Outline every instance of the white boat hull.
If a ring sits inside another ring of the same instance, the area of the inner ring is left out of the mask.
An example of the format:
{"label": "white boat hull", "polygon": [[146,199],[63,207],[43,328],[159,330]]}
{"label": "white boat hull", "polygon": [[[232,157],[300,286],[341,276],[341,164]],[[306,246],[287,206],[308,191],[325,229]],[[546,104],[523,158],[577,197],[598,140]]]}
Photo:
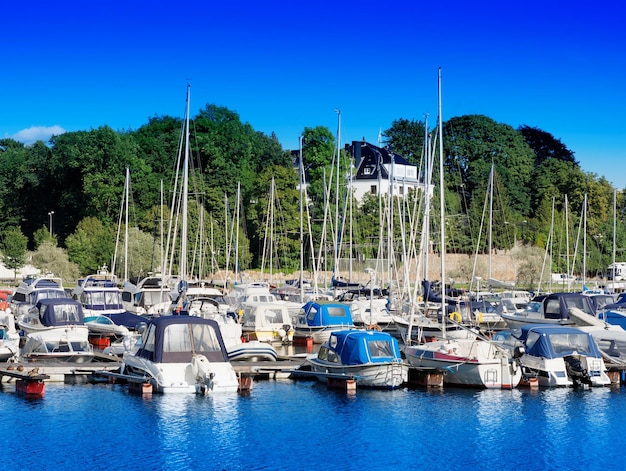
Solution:
{"label": "white boat hull", "polygon": [[209,362],[203,356],[208,373],[212,374],[209,386],[202,378],[202,375],[193,362],[189,363],[156,363],[133,354],[124,353],[122,371],[131,376],[145,377],[152,385],[155,392],[167,394],[174,393],[200,393],[207,394],[237,392],[239,385],[237,377],[230,362]]}
{"label": "white boat hull", "polygon": [[[539,387],[571,387],[575,386],[575,379],[568,375],[567,369],[564,358],[556,358],[548,359],[525,354],[520,359],[520,363],[526,375],[530,377],[536,377]],[[581,366],[588,372],[589,386],[593,387],[606,386],[611,384],[611,380],[606,373],[606,368],[604,362],[601,358],[595,358],[582,355],[578,355],[577,359],[581,361]]]}
{"label": "white boat hull", "polygon": [[444,371],[444,383],[460,386],[494,389],[511,389],[517,387],[521,378],[521,370],[508,353],[485,341],[471,340],[443,340],[416,346],[406,347],[404,351],[406,357],[411,366],[422,368],[434,368]]}

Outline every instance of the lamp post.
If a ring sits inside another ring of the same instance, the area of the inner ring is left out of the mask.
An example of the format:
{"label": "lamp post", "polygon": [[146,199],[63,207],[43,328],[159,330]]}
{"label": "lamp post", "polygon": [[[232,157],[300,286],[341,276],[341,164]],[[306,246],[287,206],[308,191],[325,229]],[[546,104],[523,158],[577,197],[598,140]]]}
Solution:
{"label": "lamp post", "polygon": [[54,211],[50,211],[49,213],[48,211],[49,219],[49,227],[50,237],[52,237],[53,233],[53,229],[52,225],[53,219]]}

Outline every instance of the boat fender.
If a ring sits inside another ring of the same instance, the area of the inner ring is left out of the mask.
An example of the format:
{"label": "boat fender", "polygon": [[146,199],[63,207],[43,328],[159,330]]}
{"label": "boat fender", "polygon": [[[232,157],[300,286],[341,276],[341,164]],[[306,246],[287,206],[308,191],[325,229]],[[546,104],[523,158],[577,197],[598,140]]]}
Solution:
{"label": "boat fender", "polygon": [[483,321],[483,316],[481,312],[477,312],[476,315],[476,320],[478,323],[482,323]]}
{"label": "boat fender", "polygon": [[417,302],[422,302],[423,300],[424,299],[420,296],[417,297]]}
{"label": "boat fender", "polygon": [[450,319],[456,322],[460,323],[462,319],[461,316],[461,314],[457,311],[455,311],[450,314]]}

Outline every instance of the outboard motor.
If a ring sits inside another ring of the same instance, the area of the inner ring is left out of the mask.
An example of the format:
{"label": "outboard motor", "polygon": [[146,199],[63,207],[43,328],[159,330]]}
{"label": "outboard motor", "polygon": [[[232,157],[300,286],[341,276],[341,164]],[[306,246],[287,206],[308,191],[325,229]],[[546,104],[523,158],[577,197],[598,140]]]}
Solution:
{"label": "outboard motor", "polygon": [[590,386],[592,384],[591,379],[588,373],[587,369],[584,368],[581,361],[577,356],[569,355],[564,357],[565,364],[567,373],[572,380],[576,388],[581,384],[585,384]]}

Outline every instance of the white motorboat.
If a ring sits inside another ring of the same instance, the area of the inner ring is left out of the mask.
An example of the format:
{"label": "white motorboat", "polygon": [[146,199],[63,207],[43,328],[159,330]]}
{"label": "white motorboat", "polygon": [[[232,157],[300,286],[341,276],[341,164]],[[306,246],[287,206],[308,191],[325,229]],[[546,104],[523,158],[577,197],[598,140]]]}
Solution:
{"label": "white motorboat", "polygon": [[124,309],[129,312],[140,315],[157,315],[169,313],[172,302],[174,298],[173,294],[173,290],[167,283],[165,277],[159,275],[155,275],[130,280],[124,283],[122,290],[122,300]]}
{"label": "white motorboat", "polygon": [[288,343],[293,341],[294,330],[291,324],[292,322],[287,306],[281,303],[271,302],[267,303],[245,303],[239,321],[242,326],[242,334],[249,340],[255,340],[272,343],[273,342]]}
{"label": "white motorboat", "polygon": [[24,314],[41,299],[67,298],[68,294],[64,290],[61,278],[50,275],[45,276],[27,277],[23,279],[13,293],[9,306],[15,317],[17,318]]}
{"label": "white motorboat", "polygon": [[0,362],[5,362],[18,356],[19,352],[19,335],[15,327],[14,317],[12,313],[4,311],[0,311]]}
{"label": "white motorboat", "polygon": [[523,374],[528,378],[537,378],[539,386],[549,387],[562,386],[601,386],[610,385],[611,381],[606,372],[606,367],[599,349],[591,334],[574,327],[568,326],[526,325],[521,328],[521,332],[516,336],[522,347],[515,347],[515,355],[523,370]]}
{"label": "white motorboat", "polygon": [[88,340],[89,334],[88,328],[84,324],[81,304],[71,298],[60,298],[58,299],[42,299],[25,314],[18,319],[18,324],[25,336],[25,342],[20,353],[22,358],[30,360],[43,360],[82,363],[91,361],[93,357],[93,350]]}
{"label": "white motorboat", "polygon": [[117,278],[113,275],[108,273],[105,267],[97,273],[78,280],[77,285],[72,292],[72,297],[81,303],[85,317],[90,317],[100,315],[119,314],[125,312],[123,305],[121,293],[117,285]]}
{"label": "white motorboat", "polygon": [[218,323],[214,320],[185,315],[154,317],[148,323],[142,339],[142,344],[135,354],[126,351],[123,356],[121,369],[122,375],[131,380],[145,380],[151,383],[155,392],[166,393],[197,393],[208,394],[224,392],[235,392],[239,389],[237,376],[229,361]]}

